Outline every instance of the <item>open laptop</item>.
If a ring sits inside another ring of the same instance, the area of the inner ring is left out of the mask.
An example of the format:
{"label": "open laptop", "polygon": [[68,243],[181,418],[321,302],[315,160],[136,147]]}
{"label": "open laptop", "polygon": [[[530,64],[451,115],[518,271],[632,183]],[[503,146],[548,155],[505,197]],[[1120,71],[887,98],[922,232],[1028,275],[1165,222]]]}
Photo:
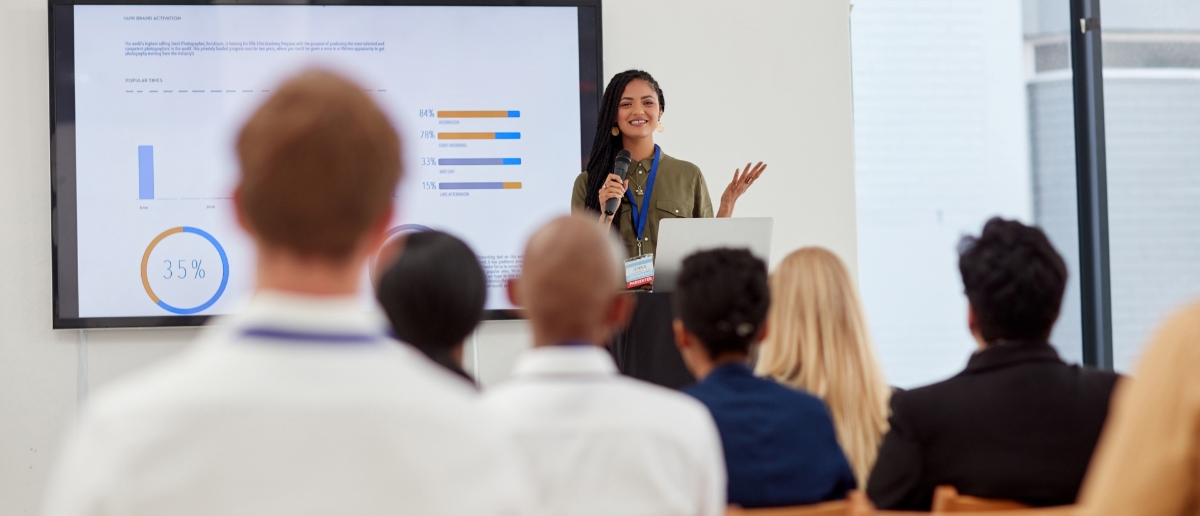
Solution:
{"label": "open laptop", "polygon": [[696,218],[660,219],[654,269],[654,280],[653,291],[658,292],[670,292],[674,290],[684,258],[698,251],[717,248],[745,248],[765,262],[769,262],[773,217],[755,218]]}

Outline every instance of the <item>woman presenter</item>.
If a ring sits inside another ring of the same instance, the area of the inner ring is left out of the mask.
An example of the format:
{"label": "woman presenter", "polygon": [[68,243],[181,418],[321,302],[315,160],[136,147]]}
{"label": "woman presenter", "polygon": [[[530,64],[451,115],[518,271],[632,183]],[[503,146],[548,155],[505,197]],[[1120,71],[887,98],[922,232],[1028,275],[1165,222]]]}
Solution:
{"label": "woman presenter", "polygon": [[[704,176],[695,164],[669,157],[653,142],[654,133],[666,130],[660,122],[665,106],[663,91],[651,75],[642,70],[630,70],[614,75],[604,92],[596,133],[586,171],[580,174],[573,187],[572,211],[588,211],[597,214],[601,223],[610,227],[615,225],[631,257],[653,254],[656,248],[659,221],[664,218],[714,217],[714,213]],[[743,169],[735,171],[732,181],[723,192],[715,217],[731,217],[737,200],[761,175],[767,166],[760,162],[752,168],[749,164]],[[633,157],[625,182],[612,173],[616,156],[623,148]],[[605,216],[603,208],[608,199],[618,199],[621,203],[613,216]]]}

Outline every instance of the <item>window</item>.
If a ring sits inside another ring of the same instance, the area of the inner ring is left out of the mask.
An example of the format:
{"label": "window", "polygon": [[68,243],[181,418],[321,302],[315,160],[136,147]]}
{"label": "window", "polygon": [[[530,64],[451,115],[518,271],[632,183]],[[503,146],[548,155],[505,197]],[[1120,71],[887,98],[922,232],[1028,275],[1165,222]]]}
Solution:
{"label": "window", "polygon": [[959,372],[977,346],[966,328],[967,305],[957,267],[957,243],[964,234],[978,234],[987,218],[1001,216],[1043,226],[1071,269],[1072,279],[1053,341],[1066,361],[1081,360],[1075,189],[1074,132],[1069,53],[1064,46],[1069,15],[1064,1],[1058,12],[1043,11],[1036,3],[1005,0],[856,0],[851,17],[855,116],[859,255],[859,279],[868,321],[888,379],[895,386],[912,387],[940,380]]}
{"label": "window", "polygon": [[1119,371],[1131,371],[1143,345],[1166,316],[1183,303],[1200,296],[1200,4],[1192,0],[1101,0],[1108,200],[1109,245],[1114,367]]}

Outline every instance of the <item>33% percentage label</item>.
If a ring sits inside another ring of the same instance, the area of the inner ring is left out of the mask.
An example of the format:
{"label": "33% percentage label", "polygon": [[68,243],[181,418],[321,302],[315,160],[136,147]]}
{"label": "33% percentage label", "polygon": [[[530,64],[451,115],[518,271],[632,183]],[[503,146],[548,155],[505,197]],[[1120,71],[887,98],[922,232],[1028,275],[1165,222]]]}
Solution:
{"label": "33% percentage label", "polygon": [[163,277],[165,279],[201,279],[205,278],[205,271],[202,267],[202,260],[196,259],[189,262],[185,259],[179,260],[163,260],[166,267]]}

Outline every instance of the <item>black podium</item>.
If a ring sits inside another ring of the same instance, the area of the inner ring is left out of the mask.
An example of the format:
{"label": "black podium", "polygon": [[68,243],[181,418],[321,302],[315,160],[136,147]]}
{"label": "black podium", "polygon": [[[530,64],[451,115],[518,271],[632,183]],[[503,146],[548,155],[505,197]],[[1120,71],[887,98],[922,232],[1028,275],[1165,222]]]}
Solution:
{"label": "black podium", "polygon": [[636,292],[627,294],[636,297],[636,305],[629,324],[626,329],[615,336],[609,347],[622,374],[673,389],[680,389],[695,382],[694,376],[688,371],[673,341],[671,293]]}

